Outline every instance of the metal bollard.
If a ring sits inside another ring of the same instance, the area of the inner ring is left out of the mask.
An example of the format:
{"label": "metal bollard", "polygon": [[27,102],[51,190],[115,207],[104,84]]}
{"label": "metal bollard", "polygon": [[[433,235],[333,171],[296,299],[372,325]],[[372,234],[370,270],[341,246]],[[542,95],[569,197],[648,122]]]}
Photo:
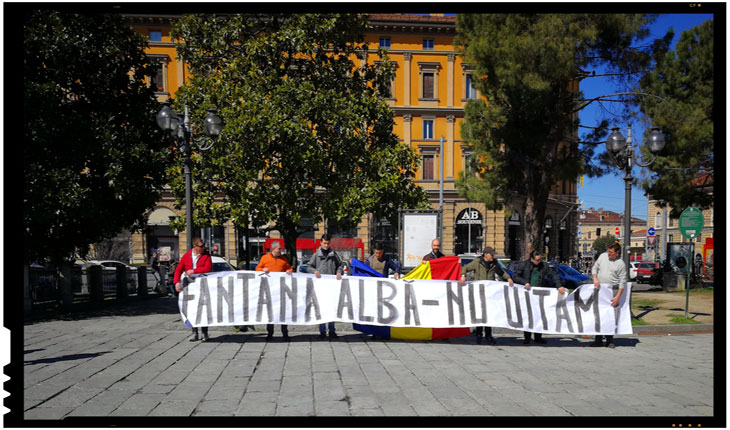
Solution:
{"label": "metal bollard", "polygon": [[127,298],[129,294],[127,283],[127,271],[126,267],[116,267],[116,299],[122,299]]}
{"label": "metal bollard", "polygon": [[73,294],[71,278],[72,276],[72,269],[70,263],[62,263],[61,266],[59,282],[59,289],[61,293],[62,305],[65,309],[69,307],[73,304]]}
{"label": "metal bollard", "polygon": [[137,296],[148,296],[147,273],[147,266],[141,266],[137,268],[137,276],[138,280],[137,285]]}
{"label": "metal bollard", "polygon": [[88,268],[87,273],[89,288],[90,298],[93,303],[104,303],[103,276],[103,270],[101,266],[96,265]]}

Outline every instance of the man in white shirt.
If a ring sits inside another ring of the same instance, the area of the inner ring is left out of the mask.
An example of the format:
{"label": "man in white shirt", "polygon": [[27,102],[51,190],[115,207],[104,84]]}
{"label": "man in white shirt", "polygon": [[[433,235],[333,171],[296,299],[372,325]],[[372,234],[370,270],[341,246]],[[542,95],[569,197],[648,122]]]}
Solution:
{"label": "man in white shirt", "polygon": [[[624,261],[620,259],[621,248],[619,244],[615,243],[608,247],[607,251],[599,256],[592,268],[592,275],[595,289],[601,288],[601,284],[619,285],[618,293],[610,300],[613,307],[618,307],[620,298],[626,286],[627,272]],[[603,346],[602,335],[596,335],[595,340],[590,346],[595,347]],[[613,335],[606,335],[606,347],[614,348]]]}

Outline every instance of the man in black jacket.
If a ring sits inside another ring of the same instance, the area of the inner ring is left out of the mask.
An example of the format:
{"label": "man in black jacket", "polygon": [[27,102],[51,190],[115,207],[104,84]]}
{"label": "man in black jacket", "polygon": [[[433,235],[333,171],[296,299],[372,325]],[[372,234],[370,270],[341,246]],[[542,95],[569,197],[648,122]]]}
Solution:
{"label": "man in black jacket", "polygon": [[[547,275],[552,278],[554,287],[559,289],[559,294],[564,294],[566,289],[562,286],[559,278],[546,262],[543,262],[541,253],[537,251],[531,251],[529,260],[521,261],[514,273],[513,279],[516,283],[524,285],[527,291],[531,286],[542,287],[547,287],[546,280]],[[535,343],[543,344],[548,342],[542,338],[542,333],[535,333]],[[525,331],[523,343],[529,345],[532,333]]]}

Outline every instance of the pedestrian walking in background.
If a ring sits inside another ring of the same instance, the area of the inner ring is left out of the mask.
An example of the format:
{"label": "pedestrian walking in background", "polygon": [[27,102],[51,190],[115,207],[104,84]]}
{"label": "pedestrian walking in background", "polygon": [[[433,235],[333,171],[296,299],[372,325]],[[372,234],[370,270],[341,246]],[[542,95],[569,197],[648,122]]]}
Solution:
{"label": "pedestrian walking in background", "polygon": [[[330,248],[331,235],[325,233],[321,238],[320,247],[310,259],[307,268],[307,273],[313,273],[319,279],[322,274],[331,275],[336,275],[336,279],[340,280],[342,277],[343,270],[346,265],[337,252]],[[320,330],[319,340],[326,339],[328,329],[330,338],[337,338],[338,336],[335,330],[335,322],[319,323],[319,332]]]}
{"label": "pedestrian walking in background", "polygon": [[374,253],[369,258],[364,261],[365,265],[387,277],[388,277],[390,269],[394,274],[394,279],[399,279],[398,265],[390,257],[384,256],[384,246],[382,242],[379,241],[374,244]]}
{"label": "pedestrian walking in background", "polygon": [[[542,261],[542,254],[537,251],[532,251],[528,260],[520,262],[513,275],[514,280],[519,284],[523,284],[527,291],[533,286],[538,287],[547,287],[546,277],[550,277],[553,281],[553,287],[558,288],[559,294],[565,294],[566,290],[562,285],[559,278],[546,262]],[[542,333],[534,333],[534,340],[536,344],[545,344],[548,342],[542,338]],[[525,331],[523,343],[529,344],[532,336],[531,332]]]}
{"label": "pedestrian walking in background", "polygon": [[148,266],[149,266],[153,276],[156,280],[156,284],[155,289],[158,293],[168,295],[167,287],[161,284],[162,279],[160,270],[159,257],[157,250],[152,250],[152,254],[149,259]]}
{"label": "pedestrian walking in background", "polygon": [[431,252],[425,255],[422,259],[423,262],[428,261],[446,256],[444,254],[440,252],[440,241],[438,238],[434,238],[436,239],[433,239],[431,244],[432,248]]}
{"label": "pedestrian walking in background", "polygon": [[[473,272],[473,280],[506,281],[512,286],[513,280],[508,273],[503,270],[495,258],[495,252],[494,248],[488,246],[484,248],[482,257],[473,260],[462,268],[462,275],[459,284],[464,285],[467,279],[466,277],[469,272]],[[483,331],[484,332],[485,340],[491,344],[497,343],[492,335],[492,327],[484,326],[478,326],[475,331],[478,341],[481,341]]]}
{"label": "pedestrian walking in background", "polygon": [[[181,257],[180,261],[175,270],[174,277],[175,288],[178,293],[182,291],[181,282],[181,275],[190,276],[194,274],[198,274],[211,272],[212,268],[211,256],[206,251],[204,242],[198,237],[192,239],[193,248],[189,250]],[[190,341],[195,341],[199,340],[198,328],[193,327]],[[208,332],[208,327],[202,327],[202,341],[209,341]]]}
{"label": "pedestrian walking in background", "polygon": [[[616,294],[611,300],[611,305],[616,308],[619,304],[620,298],[626,285],[627,279],[627,273],[626,266],[623,260],[619,258],[621,251],[621,247],[617,242],[608,247],[607,251],[599,256],[593,266],[591,271],[595,289],[601,288],[601,284],[610,284],[611,287],[618,284],[619,288]],[[603,346],[603,335],[596,335],[594,342],[589,345],[595,347]],[[613,341],[614,335],[606,335],[606,347],[615,348]]]}
{"label": "pedestrian walking in background", "polygon": [[[272,243],[270,252],[263,256],[260,260],[256,268],[256,271],[263,271],[264,273],[275,272],[285,272],[290,275],[293,271],[286,257],[282,255],[281,244],[277,241]],[[289,341],[288,328],[286,324],[281,324],[282,338],[285,341]],[[267,340],[271,340],[273,338],[274,330],[274,324],[267,324]]]}

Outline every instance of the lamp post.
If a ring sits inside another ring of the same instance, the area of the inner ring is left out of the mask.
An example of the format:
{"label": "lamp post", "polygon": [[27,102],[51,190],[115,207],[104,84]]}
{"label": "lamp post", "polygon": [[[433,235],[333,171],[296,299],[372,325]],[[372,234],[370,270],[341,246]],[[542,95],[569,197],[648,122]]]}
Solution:
{"label": "lamp post", "polygon": [[[193,131],[190,123],[190,119],[187,105],[185,105],[184,112],[184,116],[181,121],[180,115],[174,112],[170,106],[169,102],[165,102],[163,107],[156,116],[157,124],[163,131],[168,132],[185,156],[184,161],[184,169],[186,192],[186,234],[187,238],[186,243],[187,249],[192,249],[192,237],[193,231],[192,216],[193,208],[191,156],[192,152],[192,143]],[[211,139],[198,147],[201,151],[210,149],[221,134],[223,126],[223,121],[217,114],[215,109],[209,109],[203,125],[205,135]]]}
{"label": "lamp post", "polygon": [[608,137],[606,141],[607,152],[611,155],[617,167],[624,171],[625,191],[624,232],[623,238],[625,243],[622,249],[622,258],[625,264],[627,273],[627,277],[630,277],[629,272],[630,265],[629,262],[630,256],[629,252],[631,233],[631,189],[633,180],[632,173],[633,164],[643,167],[648,167],[656,160],[657,154],[665,147],[665,139],[661,132],[656,128],[652,128],[647,145],[652,155],[650,159],[645,161],[641,161],[636,158],[634,146],[632,141],[631,124],[628,124],[628,137],[626,138],[620,133],[618,127],[613,128],[613,132]]}

